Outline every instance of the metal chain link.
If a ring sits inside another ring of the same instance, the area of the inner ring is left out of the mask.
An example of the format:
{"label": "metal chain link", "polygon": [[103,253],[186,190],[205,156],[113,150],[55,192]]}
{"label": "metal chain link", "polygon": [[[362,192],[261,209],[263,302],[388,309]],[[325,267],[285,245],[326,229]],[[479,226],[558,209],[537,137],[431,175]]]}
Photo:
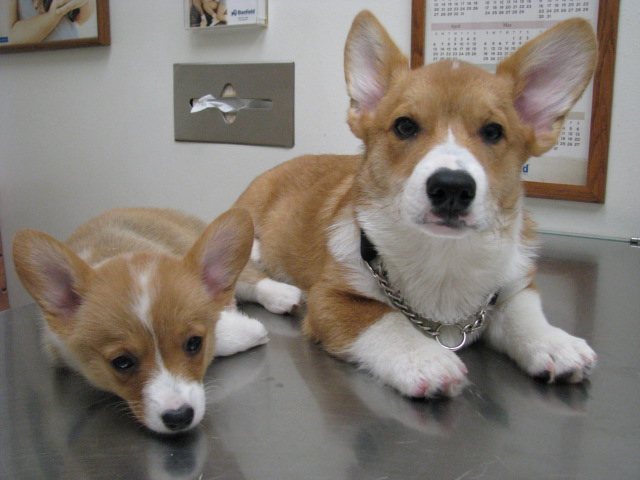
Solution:
{"label": "metal chain link", "polygon": [[[388,280],[386,271],[380,261],[378,266],[374,267],[369,262],[365,261],[365,263],[387,297],[393,306],[412,322],[415,326],[428,335],[435,338],[441,346],[449,350],[456,351],[464,347],[467,340],[467,336],[482,328],[485,323],[487,310],[494,300],[497,294],[492,294],[485,303],[479,312],[466,318],[467,322],[463,324],[457,322],[452,324],[445,324],[423,316],[416,312],[409,306],[404,298],[399,291],[393,289]],[[442,343],[440,337],[443,328],[452,328],[457,328],[462,339],[459,344],[452,347]]]}

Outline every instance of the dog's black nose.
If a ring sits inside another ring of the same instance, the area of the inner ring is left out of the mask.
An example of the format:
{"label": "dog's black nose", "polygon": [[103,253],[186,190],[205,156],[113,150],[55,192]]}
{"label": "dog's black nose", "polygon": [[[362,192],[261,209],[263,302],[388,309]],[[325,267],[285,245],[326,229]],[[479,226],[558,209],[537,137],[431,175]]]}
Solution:
{"label": "dog's black nose", "polygon": [[476,193],[476,183],[472,177],[466,171],[441,168],[436,171],[428,178],[426,186],[426,192],[432,204],[434,214],[445,219],[452,219],[467,213],[467,210],[473,201]]}
{"label": "dog's black nose", "polygon": [[192,407],[186,404],[175,410],[169,410],[163,413],[162,418],[161,416],[163,422],[168,429],[174,431],[182,430],[190,425],[194,417],[194,411]]}

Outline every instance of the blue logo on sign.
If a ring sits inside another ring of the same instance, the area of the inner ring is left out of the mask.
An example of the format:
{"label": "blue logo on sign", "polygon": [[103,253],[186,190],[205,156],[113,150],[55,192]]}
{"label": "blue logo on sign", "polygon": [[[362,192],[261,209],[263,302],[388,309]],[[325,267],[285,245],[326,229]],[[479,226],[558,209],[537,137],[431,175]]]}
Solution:
{"label": "blue logo on sign", "polygon": [[231,13],[232,16],[243,15],[252,15],[256,13],[256,10],[254,9],[240,10],[234,9]]}

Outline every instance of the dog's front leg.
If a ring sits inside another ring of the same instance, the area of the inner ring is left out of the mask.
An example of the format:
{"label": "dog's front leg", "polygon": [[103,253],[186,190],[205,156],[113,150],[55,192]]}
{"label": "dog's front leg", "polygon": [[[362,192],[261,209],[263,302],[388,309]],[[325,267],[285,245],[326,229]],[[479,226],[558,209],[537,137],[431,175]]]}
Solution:
{"label": "dog's front leg", "polygon": [[543,312],[539,293],[532,286],[518,292],[499,306],[490,322],[486,337],[495,348],[509,355],[529,374],[552,382],[557,381],[580,382],[595,365],[597,358],[595,353],[583,339],[572,336],[563,330],[549,324]]}
{"label": "dog's front leg", "polygon": [[308,312],[304,322],[306,332],[320,342],[332,354],[357,364],[370,372],[377,378],[406,396],[417,398],[444,396],[455,396],[461,393],[468,382],[466,378],[467,369],[455,353],[441,347],[434,339],[426,337],[411,324],[402,314],[375,300],[355,297],[314,287],[309,294]]}
{"label": "dog's front leg", "polygon": [[216,325],[216,343],[215,356],[229,356],[268,342],[268,332],[262,323],[245,315],[234,307],[222,311]]}

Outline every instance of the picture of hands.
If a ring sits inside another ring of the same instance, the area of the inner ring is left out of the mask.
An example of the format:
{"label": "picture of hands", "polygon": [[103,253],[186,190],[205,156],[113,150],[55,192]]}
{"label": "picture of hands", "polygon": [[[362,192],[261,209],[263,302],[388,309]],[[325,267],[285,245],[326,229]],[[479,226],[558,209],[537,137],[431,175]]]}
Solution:
{"label": "picture of hands", "polygon": [[32,44],[70,40],[97,36],[96,7],[96,0],[5,0],[0,8],[0,43],[13,45]]}

